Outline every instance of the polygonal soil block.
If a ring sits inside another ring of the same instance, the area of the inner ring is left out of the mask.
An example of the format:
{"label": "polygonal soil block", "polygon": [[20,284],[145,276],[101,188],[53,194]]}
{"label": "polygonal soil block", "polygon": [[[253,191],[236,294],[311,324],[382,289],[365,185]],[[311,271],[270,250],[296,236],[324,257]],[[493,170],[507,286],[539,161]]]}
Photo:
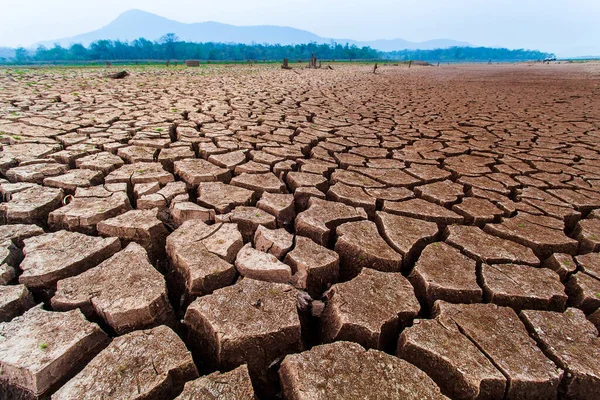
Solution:
{"label": "polygonal soil block", "polygon": [[397,355],[418,367],[429,375],[440,387],[443,393],[454,399],[497,399],[505,397],[506,378],[480,350],[465,336],[458,329],[455,324],[446,325],[437,320],[417,320],[412,327],[405,329],[400,336],[397,351]]}
{"label": "polygonal soil block", "polygon": [[149,330],[136,331],[116,338],[102,351],[79,373],[52,396],[55,400],[130,399],[145,399],[158,400],[172,397],[182,388],[185,382],[198,376],[191,354],[176,333],[166,326],[160,326]]}
{"label": "polygonal soil block", "polygon": [[64,193],[61,189],[48,188],[36,185],[32,185],[24,189],[10,195],[9,199],[0,204],[0,223],[17,224],[17,223],[46,225],[50,213],[61,206]]}
{"label": "polygonal soil block", "polygon": [[174,317],[172,308],[168,301],[165,279],[150,263],[145,249],[136,243],[131,243],[124,249],[95,267],[77,276],[58,281],[56,293],[51,302],[54,309],[61,310],[67,310],[79,307],[87,316],[98,315],[120,335],[133,330],[147,328],[162,324],[174,325]]}
{"label": "polygonal soil block", "polygon": [[13,318],[24,313],[26,311],[34,306],[35,304],[33,297],[24,285],[12,285],[8,286],[0,285],[0,322],[10,321]]}
{"label": "polygonal soil block", "polygon": [[335,250],[340,256],[340,274],[343,279],[349,279],[359,274],[362,269],[366,267],[386,272],[400,272],[402,264],[402,256],[387,244],[385,240],[379,235],[376,224],[370,221],[358,221],[356,222],[351,222],[340,225],[336,230],[338,238],[335,245]]}
{"label": "polygonal soil block", "polygon": [[315,242],[308,238],[300,236],[296,236],[294,249],[286,255],[285,263],[291,266],[293,275],[292,281],[295,287],[308,292],[310,296],[316,299],[321,297],[321,293],[338,280],[339,276],[339,255],[335,252],[315,243]]}
{"label": "polygonal soil block", "polygon": [[238,272],[244,277],[271,282],[287,283],[291,281],[292,277],[291,267],[279,261],[274,255],[252,248],[251,243],[247,243],[239,252],[236,258],[235,265]]}
{"label": "polygonal soil block", "polygon": [[417,296],[430,308],[436,300],[442,300],[454,303],[467,303],[482,302],[482,291],[477,283],[476,268],[476,262],[463,255],[456,249],[442,242],[437,242],[426,246],[408,278],[414,286]]}
{"label": "polygonal soil block", "polygon": [[439,387],[423,372],[416,367],[401,359],[373,349],[367,351],[358,344],[344,341],[317,346],[308,351],[298,354],[291,354],[286,356],[279,370],[279,374],[285,398],[292,400],[392,399],[420,400],[425,399],[447,399],[440,391]]}
{"label": "polygonal soil block", "polygon": [[0,324],[0,397],[8,399],[15,398],[36,398],[48,393],[81,368],[105,346],[110,339],[97,325],[86,320],[81,312],[77,310],[66,312],[48,312],[38,306],[7,323]]}
{"label": "polygonal soil block", "polygon": [[554,271],[544,268],[538,268],[513,264],[492,265],[482,264],[482,284],[484,291],[484,297],[489,301],[497,305],[512,307],[517,312],[523,309],[531,309],[557,311],[564,311],[568,297],[558,275]]}
{"label": "polygonal soil block", "polygon": [[562,371],[550,360],[543,353],[537,346],[512,308],[498,306],[493,304],[452,304],[439,301],[434,304],[434,314],[440,322],[446,326],[457,325],[460,331],[480,349],[504,375],[508,382],[507,398],[522,398],[543,399],[556,398],[558,387],[563,375]]}
{"label": "polygonal soil block", "polygon": [[309,209],[297,215],[295,222],[296,232],[299,235],[309,237],[317,243],[324,246],[328,246],[332,233],[336,227],[346,222],[357,221],[368,218],[366,214],[362,208],[355,208],[339,203],[325,201],[317,198],[311,197],[309,201]]}
{"label": "polygonal soil block", "polygon": [[188,329],[188,338],[202,361],[210,368],[229,370],[246,363],[257,389],[268,391],[267,371],[271,363],[288,354],[302,350],[300,322],[296,306],[296,290],[287,284],[271,283],[246,278],[234,285],[216,290],[213,294],[198,298],[188,307],[184,321]]}
{"label": "polygonal soil block", "polygon": [[118,238],[103,238],[88,236],[80,233],[64,231],[59,231],[25,239],[23,251],[25,257],[20,266],[23,272],[18,281],[31,289],[51,289],[58,280],[79,274],[97,265],[120,250],[120,243]]}
{"label": "polygonal soil block", "polygon": [[242,400],[256,400],[254,391],[246,365],[243,365],[231,371],[223,373],[217,372],[211,374],[186,383],[183,392],[174,400],[192,400],[196,399],[217,400],[221,399]]}
{"label": "polygonal soil block", "polygon": [[408,280],[398,273],[387,273],[365,268],[356,278],[347,282],[334,284],[325,294],[327,301],[326,307],[321,319],[324,341],[329,342],[343,340],[355,342],[360,344],[367,348],[387,349],[396,338],[399,331],[410,323],[418,314],[420,307],[413,289]]}
{"label": "polygonal soil block", "polygon": [[521,313],[521,317],[532,336],[547,356],[566,372],[559,390],[564,398],[575,399],[592,399],[597,398],[600,388],[600,371],[598,367],[598,360],[600,360],[600,340],[598,336],[598,331],[593,324],[586,320],[585,315],[580,309],[570,308],[563,313],[525,310]]}

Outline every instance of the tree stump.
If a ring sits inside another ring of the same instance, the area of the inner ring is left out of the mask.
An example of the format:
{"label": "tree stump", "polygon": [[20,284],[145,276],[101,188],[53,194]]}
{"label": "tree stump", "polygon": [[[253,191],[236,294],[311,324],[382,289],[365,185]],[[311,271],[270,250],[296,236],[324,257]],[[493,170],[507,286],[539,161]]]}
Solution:
{"label": "tree stump", "polygon": [[122,79],[129,75],[130,74],[126,71],[121,71],[116,73],[108,75],[109,78],[114,79]]}
{"label": "tree stump", "polygon": [[283,69],[291,69],[291,67],[289,65],[289,60],[286,58],[284,58],[283,61],[283,63],[281,67]]}

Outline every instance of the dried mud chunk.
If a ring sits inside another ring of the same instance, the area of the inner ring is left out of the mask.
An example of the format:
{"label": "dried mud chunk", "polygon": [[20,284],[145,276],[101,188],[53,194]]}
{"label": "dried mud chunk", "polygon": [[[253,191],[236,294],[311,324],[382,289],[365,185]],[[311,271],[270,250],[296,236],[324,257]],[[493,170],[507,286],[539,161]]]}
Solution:
{"label": "dried mud chunk", "polygon": [[243,276],[249,278],[263,281],[284,283],[288,283],[292,278],[291,268],[287,265],[279,261],[274,255],[252,248],[252,244],[248,243],[238,253],[235,263],[236,269]]}
{"label": "dried mud chunk", "polygon": [[447,237],[446,242],[458,248],[470,257],[482,263],[494,264],[505,263],[514,263],[534,266],[538,266],[540,262],[531,249],[515,242],[497,237],[489,234],[477,227],[467,226],[448,226],[446,230]]}
{"label": "dried mud chunk", "polygon": [[137,146],[132,146],[121,147],[117,151],[117,155],[128,163],[145,162],[153,162],[159,150],[149,147],[141,146]]}
{"label": "dried mud chunk", "polygon": [[246,363],[257,389],[267,391],[267,369],[272,363],[288,354],[302,350],[300,323],[296,306],[297,302],[295,289],[286,284],[272,283],[249,279],[244,279],[234,285],[217,290],[212,294],[197,299],[188,307],[184,321],[188,329],[190,342],[197,350],[200,357],[209,366],[223,370],[231,369]]}
{"label": "dried mud chunk", "polygon": [[384,201],[383,211],[390,213],[428,221],[443,225],[458,224],[462,223],[465,218],[437,204],[426,201],[422,199],[413,199],[401,202]]}
{"label": "dried mud chunk", "polygon": [[294,194],[278,194],[264,193],[256,204],[257,208],[261,209],[275,216],[277,220],[278,226],[282,226],[290,224],[295,219],[294,198]]}
{"label": "dried mud chunk", "polygon": [[351,207],[340,203],[321,200],[312,197],[309,201],[309,209],[297,215],[295,222],[296,232],[299,235],[306,236],[310,238],[320,245],[327,246],[330,240],[332,230],[343,223],[362,220],[367,218],[366,214],[363,209]]}
{"label": "dried mud chunk", "polygon": [[15,317],[22,314],[29,309],[36,305],[31,294],[24,285],[18,285],[4,286],[0,285],[0,322],[9,321]]}
{"label": "dried mud chunk", "polygon": [[122,183],[133,184],[157,182],[161,185],[165,185],[170,182],[174,181],[173,175],[163,169],[162,165],[158,163],[148,162],[138,162],[136,163],[124,165],[108,174],[105,178],[105,183]]}
{"label": "dried mud chunk", "polygon": [[297,210],[305,210],[309,208],[311,198],[316,198],[325,201],[326,199],[326,195],[314,187],[299,187],[294,193],[294,200]]}
{"label": "dried mud chunk", "polygon": [[418,178],[427,183],[433,183],[433,182],[446,180],[451,177],[451,173],[440,168],[436,166],[427,165],[423,164],[418,164],[414,163],[410,167],[404,171]]}
{"label": "dried mud chunk", "polygon": [[527,331],[515,312],[510,308],[489,304],[481,304],[459,305],[442,302],[437,302],[434,308],[435,314],[440,322],[447,326],[456,323],[460,330],[464,334],[486,355],[508,380],[508,389],[505,398],[512,399],[528,398],[535,399],[543,399],[556,398],[559,384],[562,377],[562,371],[547,358],[528,335]]}
{"label": "dried mud chunk", "polygon": [[361,188],[347,185],[343,183],[338,183],[329,188],[327,195],[328,200],[343,203],[353,207],[360,207],[364,209],[368,215],[374,215],[376,208],[376,198],[370,196]]}
{"label": "dried mud chunk", "polygon": [[523,309],[561,311],[565,309],[567,298],[564,287],[561,283],[558,274],[551,270],[544,268],[536,268],[514,264],[492,265],[482,264],[482,281],[484,292],[484,297],[490,302],[502,306],[511,307],[518,312]]}
{"label": "dried mud chunk", "polygon": [[217,255],[229,263],[233,263],[238,252],[242,248],[243,244],[242,236],[237,228],[236,224],[227,224],[219,223],[212,225],[208,225],[199,220],[188,220],[167,237],[166,246],[167,255],[173,260],[179,250],[184,246],[193,245],[197,246],[204,245],[208,251]]}
{"label": "dried mud chunk", "polygon": [[237,186],[251,190],[260,196],[265,192],[272,193],[285,193],[286,187],[284,183],[272,173],[262,174],[247,174],[245,173],[235,177],[231,181],[231,185]]}
{"label": "dried mud chunk", "polygon": [[75,161],[76,168],[86,169],[100,172],[104,175],[107,175],[111,172],[119,168],[124,165],[124,161],[119,157],[111,153],[107,152],[103,152],[91,155],[80,158]]}
{"label": "dried mud chunk", "polygon": [[339,279],[339,255],[335,252],[317,244],[310,239],[300,236],[296,236],[294,249],[288,253],[285,259],[285,263],[291,266],[294,275],[292,279],[294,286],[299,289],[307,291],[312,298],[319,298],[322,292]]}
{"label": "dried mud chunk", "polygon": [[517,242],[532,249],[540,259],[544,259],[555,253],[575,254],[577,252],[578,242],[566,236],[563,231],[564,225],[561,221],[548,217],[526,215],[528,214],[520,213],[513,218],[505,219],[501,224],[487,224],[483,230],[488,233],[499,237]]}
{"label": "dried mud chunk", "polygon": [[212,182],[208,183],[200,183],[198,187],[198,203],[203,206],[215,209],[216,212],[221,214],[229,212],[238,206],[247,205],[251,205],[255,196],[253,191],[243,188],[218,182]]}
{"label": "dried mud chunk", "polygon": [[571,308],[562,313],[543,311],[522,311],[521,316],[530,333],[547,356],[566,372],[559,390],[564,398],[575,399],[595,399],[600,389],[600,372],[598,368],[598,361],[600,357],[600,342],[597,329],[587,320],[581,310]]}
{"label": "dried mud chunk", "polygon": [[214,210],[203,207],[188,201],[172,203],[170,206],[170,213],[172,220],[176,227],[178,227],[188,220],[197,219],[205,223],[213,221],[215,213]]}
{"label": "dried mud chunk", "polygon": [[443,393],[454,399],[474,400],[479,399],[498,399],[504,397],[506,383],[506,379],[476,346],[454,326],[444,326],[439,320],[417,320],[412,327],[405,329],[400,336],[398,346],[397,355],[416,366],[428,374],[440,387]]}
{"label": "dried mud chunk", "polygon": [[279,374],[285,398],[292,400],[322,400],[363,399],[370,400],[387,398],[412,400],[431,399],[448,399],[441,394],[438,386],[422,371],[405,361],[377,350],[366,350],[358,344],[349,342],[337,342],[329,344],[317,346],[306,352],[286,356],[279,370]]}
{"label": "dried mud chunk", "polygon": [[182,146],[167,148],[160,150],[158,157],[158,162],[162,164],[164,168],[168,171],[173,172],[174,166],[174,162],[181,160],[194,158],[195,156],[194,152],[189,145],[185,146]]}
{"label": "dried mud chunk", "polygon": [[457,202],[464,196],[463,186],[448,180],[444,181],[432,183],[416,187],[414,190],[417,195],[425,200],[438,204],[442,206],[447,206]]}
{"label": "dried mud chunk", "polygon": [[599,309],[587,317],[589,321],[593,323],[598,330],[600,330],[600,309]]}
{"label": "dried mud chunk", "polygon": [[559,253],[555,253],[545,260],[542,265],[543,267],[548,268],[556,272],[560,277],[562,282],[563,281],[567,280],[570,275],[575,272],[577,268],[577,264],[571,255],[567,254]]}
{"label": "dried mud chunk", "polygon": [[189,201],[189,196],[186,189],[185,183],[181,182],[169,182],[161,189],[155,193],[144,195],[137,201],[137,209],[150,209],[157,208],[162,209],[166,208],[176,199],[181,198],[181,201]]}
{"label": "dried mud chunk", "polygon": [[109,340],[105,333],[95,324],[86,320],[80,311],[74,310],[66,313],[45,311],[40,305],[7,323],[0,324],[0,394],[4,398],[35,398],[46,394],[83,366],[104,347]]}
{"label": "dried mud chunk", "polygon": [[294,236],[282,228],[275,230],[268,229],[261,225],[257,229],[254,238],[254,246],[257,250],[269,253],[280,259],[284,257],[293,245]]}
{"label": "dried mud chunk", "polygon": [[578,256],[575,258],[577,262],[580,266],[582,271],[591,276],[599,280],[600,280],[600,253],[589,253],[587,254]]}
{"label": "dried mud chunk", "polygon": [[573,234],[575,238],[579,241],[580,245],[580,252],[586,253],[591,252],[596,252],[600,251],[600,219],[586,219],[588,220],[583,220],[578,223]]}
{"label": "dried mud chunk", "polygon": [[401,201],[410,199],[414,197],[414,193],[410,190],[406,188],[398,187],[391,187],[387,188],[364,188],[365,193],[379,201]]}
{"label": "dried mud chunk", "polygon": [[433,241],[438,232],[438,226],[434,223],[378,211],[375,220],[383,236],[393,249],[400,253],[403,257],[403,262],[405,266],[413,263],[417,259],[418,255],[425,246]]}
{"label": "dried mud chunk", "polygon": [[331,184],[335,184],[339,182],[346,184],[350,186],[357,186],[367,188],[377,188],[387,186],[358,172],[339,169],[336,169],[331,176]]}
{"label": "dried mud chunk", "polygon": [[[386,186],[397,187],[412,187],[420,182],[419,180],[399,169],[377,168],[350,167],[350,171],[357,172],[371,178],[377,182]],[[336,177],[342,181],[359,183],[358,182],[362,181],[362,177],[360,180],[350,178],[346,173],[343,177],[338,176]],[[364,187],[380,187],[380,185],[374,185],[371,181]]]}
{"label": "dried mud chunk", "polygon": [[37,223],[45,225],[49,214],[54,210],[60,207],[63,197],[63,191],[59,189],[48,188],[35,185],[11,194],[8,201],[0,204],[0,222],[12,224],[19,223],[27,223],[25,224]]}
{"label": "dried mud chunk", "polygon": [[597,310],[600,306],[600,281],[582,271],[571,276],[566,285],[566,291],[569,296],[569,304],[581,309],[587,314],[590,314]]}
{"label": "dried mud chunk", "polygon": [[286,177],[286,181],[291,191],[294,192],[301,187],[313,187],[317,189],[322,192],[326,192],[328,187],[328,181],[324,176],[310,173],[300,172],[289,172]]}
{"label": "dried mud chunk", "polygon": [[210,155],[208,158],[208,161],[222,168],[226,168],[233,172],[236,166],[242,164],[246,162],[246,155],[244,151],[234,151],[226,153]]}
{"label": "dried mud chunk", "polygon": [[120,243],[118,238],[101,238],[88,236],[80,233],[64,231],[64,230],[25,239],[23,252],[25,257],[20,266],[24,273],[19,277],[19,282],[24,284],[29,288],[51,288],[58,280],[79,274],[90,268],[94,267],[120,250]]}
{"label": "dried mud chunk", "polygon": [[23,247],[23,241],[28,238],[40,235],[44,233],[43,229],[36,225],[30,224],[14,224],[10,225],[4,225],[0,226],[0,242],[4,242],[9,240],[17,246],[19,247]]}
{"label": "dried mud chunk", "polygon": [[132,209],[126,192],[119,192],[109,193],[105,196],[81,196],[77,194],[70,203],[50,213],[48,217],[48,224],[53,229],[64,229],[89,234],[97,234],[97,224],[103,221],[117,216]]}
{"label": "dried mud chunk", "polygon": [[96,267],[90,269],[77,276],[58,281],[56,293],[50,302],[55,310],[67,310],[79,307],[89,317],[95,314],[99,316],[119,334],[163,324],[172,324],[174,320],[173,310],[168,302],[165,279],[150,263],[145,249],[136,243],[131,243],[124,249],[103,262]]}
{"label": "dried mud chunk", "polygon": [[98,232],[101,236],[108,237],[118,237],[127,244],[131,242],[136,242],[146,249],[151,257],[158,257],[164,250],[165,240],[168,235],[168,231],[163,224],[157,217],[158,209],[150,210],[132,210],[113,218],[102,221],[97,225]]}
{"label": "dried mud chunk", "polygon": [[15,269],[11,266],[5,263],[1,263],[3,264],[0,264],[0,285],[6,285],[12,282],[16,277],[16,273]]}
{"label": "dried mud chunk", "polygon": [[348,279],[358,275],[362,269],[366,267],[385,272],[399,272],[402,264],[402,256],[387,244],[383,238],[379,235],[376,224],[370,221],[357,221],[343,224],[337,227],[336,231],[338,238],[335,246],[335,250],[340,256],[340,274],[344,279]]}
{"label": "dried mud chunk", "polygon": [[102,173],[95,171],[84,169],[75,169],[67,172],[66,174],[53,177],[45,178],[43,182],[45,186],[59,188],[68,193],[74,193],[78,187],[88,187],[102,184],[103,178]]}
{"label": "dried mud chunk", "polygon": [[179,337],[167,326],[160,326],[150,330],[136,331],[116,338],[103,350],[78,374],[53,395],[53,399],[62,400],[99,399],[159,399],[170,398],[182,389],[185,382],[198,376],[192,357]]}
{"label": "dried mud chunk", "polygon": [[479,225],[477,226],[482,226],[486,223],[492,222],[496,219],[504,215],[504,212],[489,201],[485,199],[472,197],[463,198],[462,202],[453,206],[452,210],[465,217],[465,223]]}
{"label": "dried mud chunk", "polygon": [[327,305],[321,318],[324,340],[328,342],[344,340],[358,343],[367,348],[387,349],[396,338],[401,329],[408,325],[418,314],[420,307],[411,285],[401,274],[380,272],[370,269],[364,269],[357,277],[347,282],[334,284],[324,295],[327,300]]}
{"label": "dried mud chunk", "polygon": [[68,167],[62,164],[54,163],[41,163],[37,164],[33,164],[25,165],[13,168],[7,171],[6,174],[7,179],[11,182],[25,182],[42,184],[45,178],[61,175],[68,171]]}
{"label": "dried mud chunk", "polygon": [[187,184],[188,188],[193,188],[198,186],[202,182],[215,182],[219,181],[224,182],[229,182],[231,175],[229,169],[221,168],[203,159],[185,159],[187,160],[176,161],[174,164],[174,173],[178,176]]}
{"label": "dried mud chunk", "polygon": [[229,213],[215,216],[215,222],[227,222],[236,223],[241,234],[245,241],[247,242],[251,241],[258,227],[263,226],[270,229],[276,229],[276,220],[274,216],[262,210],[255,207],[238,206]]}
{"label": "dried mud chunk", "polygon": [[174,400],[193,400],[197,399],[216,400],[227,399],[234,400],[255,400],[255,395],[246,364],[231,371],[223,373],[216,372],[211,374],[186,383],[183,392]]}
{"label": "dried mud chunk", "polygon": [[410,275],[409,279],[414,286],[418,297],[424,301],[431,308],[436,300],[442,300],[453,303],[471,303],[482,302],[482,291],[477,283],[476,274],[476,262],[463,255],[456,249],[444,243],[434,243],[427,246],[423,251]]}

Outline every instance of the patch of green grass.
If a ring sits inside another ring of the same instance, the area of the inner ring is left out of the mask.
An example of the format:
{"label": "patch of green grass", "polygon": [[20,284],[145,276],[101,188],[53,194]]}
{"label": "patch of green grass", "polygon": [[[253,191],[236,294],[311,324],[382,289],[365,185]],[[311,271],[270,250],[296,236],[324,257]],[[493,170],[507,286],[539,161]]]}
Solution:
{"label": "patch of green grass", "polygon": [[600,299],[600,293],[596,293],[596,297]]}
{"label": "patch of green grass", "polygon": [[12,138],[15,140],[20,141],[22,138],[20,136],[16,135],[12,135]]}
{"label": "patch of green grass", "polygon": [[39,346],[39,347],[41,350],[45,350],[48,346],[48,344],[46,343],[41,343]]}
{"label": "patch of green grass", "polygon": [[156,128],[157,133],[158,132],[162,132],[163,130],[163,128]]}
{"label": "patch of green grass", "polygon": [[523,228],[525,225],[523,223],[519,223],[518,226],[519,228]]}

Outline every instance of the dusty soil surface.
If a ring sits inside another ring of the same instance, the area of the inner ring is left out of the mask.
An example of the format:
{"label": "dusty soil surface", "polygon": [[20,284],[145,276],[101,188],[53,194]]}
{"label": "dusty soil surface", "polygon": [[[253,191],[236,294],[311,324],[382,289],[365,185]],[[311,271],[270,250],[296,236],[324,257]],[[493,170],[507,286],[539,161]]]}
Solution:
{"label": "dusty soil surface", "polygon": [[334,69],[310,70],[246,65],[193,68],[129,68],[130,75],[122,80],[107,79],[107,69],[0,70],[0,398],[287,399],[594,399],[600,386],[600,63],[537,65],[509,65],[380,66],[375,75],[369,65],[334,65]]}

